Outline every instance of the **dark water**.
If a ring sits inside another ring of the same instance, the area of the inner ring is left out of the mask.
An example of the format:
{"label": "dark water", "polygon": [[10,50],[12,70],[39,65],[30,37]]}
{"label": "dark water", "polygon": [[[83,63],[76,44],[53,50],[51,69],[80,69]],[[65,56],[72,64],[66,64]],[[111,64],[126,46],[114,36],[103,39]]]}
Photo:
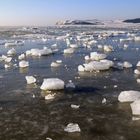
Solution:
{"label": "dark water", "polygon": [[[114,63],[128,61],[133,64],[133,68],[129,69],[123,69],[113,68],[108,71],[97,73],[79,73],[77,69],[78,65],[84,63],[84,56],[89,54],[92,51],[96,51],[103,52],[97,49],[97,45],[93,45],[92,49],[81,47],[76,50],[74,54],[70,55],[64,55],[62,51],[66,47],[66,43],[62,40],[56,40],[55,38],[59,36],[66,35],[66,33],[70,33],[74,36],[84,31],[89,34],[97,35],[100,30],[100,33],[103,29],[90,28],[77,28],[79,27],[58,28],[52,27],[54,28],[43,28],[36,32],[30,31],[30,32],[8,29],[11,31],[1,31],[1,35],[0,37],[1,41],[8,40],[17,40],[21,39],[25,40],[25,46],[16,46],[17,55],[18,55],[32,48],[42,48],[45,46],[49,47],[53,44],[57,42],[59,51],[55,54],[38,58],[31,58],[26,59],[30,62],[30,67],[26,69],[12,68],[5,70],[4,63],[0,62],[0,140],[45,140],[48,136],[54,140],[140,140],[140,121],[133,121],[130,105],[127,103],[119,103],[117,99],[120,92],[124,90],[139,90],[140,86],[136,81],[136,77],[133,72],[136,67],[136,63],[140,60],[140,50],[136,50],[136,48],[140,48],[140,42],[126,42],[129,46],[127,50],[122,49],[123,43],[118,42],[120,38],[126,38],[126,34],[115,36],[117,37],[109,37],[106,39],[98,40],[98,44],[111,44],[114,48],[114,52],[108,53],[108,59],[113,60],[113,58],[118,58]],[[51,101],[47,101],[43,98],[47,93],[40,90],[40,85],[42,84],[43,78],[54,78],[56,77],[62,79],[67,83],[71,79],[77,87],[73,90],[66,89],[63,91],[58,91],[55,99]],[[42,39],[32,38],[25,38],[22,36],[14,38],[11,36],[15,34],[22,35],[32,33],[37,34],[38,32],[42,34],[46,34],[51,39],[45,43],[40,40]],[[70,134],[64,131],[64,129],[70,122],[74,123],[78,123],[81,129],[81,133],[74,133]],[[36,85],[26,85],[25,75],[34,75],[37,79]],[[58,68],[51,68],[50,65],[52,61],[58,60],[59,59],[63,61],[63,65]],[[11,48],[5,48],[4,45],[1,45],[0,55],[5,54]],[[80,108],[76,110],[71,108],[71,104],[75,104],[80,105]],[[136,35],[139,31],[135,32],[129,29],[121,29],[127,32],[134,32]],[[102,104],[103,97],[107,99],[107,104]],[[112,30],[110,29],[104,29],[105,31]],[[18,59],[16,55],[14,59]],[[114,88],[115,84],[118,87]],[[32,98],[34,94],[35,98]]]}

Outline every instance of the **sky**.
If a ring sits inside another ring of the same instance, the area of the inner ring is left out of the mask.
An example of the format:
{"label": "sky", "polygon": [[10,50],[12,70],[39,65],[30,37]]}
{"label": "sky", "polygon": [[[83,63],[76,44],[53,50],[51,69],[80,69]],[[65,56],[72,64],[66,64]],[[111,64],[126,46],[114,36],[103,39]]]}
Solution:
{"label": "sky", "polygon": [[140,0],[0,0],[0,26],[42,26],[53,25],[58,21],[80,19],[98,19],[109,20],[133,18],[140,18]]}

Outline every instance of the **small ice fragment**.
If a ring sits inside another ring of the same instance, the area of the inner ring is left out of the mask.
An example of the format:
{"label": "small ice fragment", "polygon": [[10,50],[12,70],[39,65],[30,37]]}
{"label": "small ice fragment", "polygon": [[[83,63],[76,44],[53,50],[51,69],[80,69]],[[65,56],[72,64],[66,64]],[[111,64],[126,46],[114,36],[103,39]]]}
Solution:
{"label": "small ice fragment", "polygon": [[76,44],[70,44],[70,48],[78,48],[78,45]]}
{"label": "small ice fragment", "polygon": [[137,117],[133,116],[132,119],[132,121],[136,121],[140,120],[140,117]]}
{"label": "small ice fragment", "polygon": [[114,88],[117,88],[119,86],[115,85],[114,84]]}
{"label": "small ice fragment", "polygon": [[137,79],[137,83],[140,83],[140,79]]}
{"label": "small ice fragment", "polygon": [[49,94],[45,96],[45,100],[51,100],[55,98],[56,93],[52,94]]}
{"label": "small ice fragment", "polygon": [[5,69],[12,67],[10,66],[12,65],[7,64],[4,65]]}
{"label": "small ice fragment", "polygon": [[35,98],[35,95],[33,93],[32,97]]}
{"label": "small ice fragment", "polygon": [[123,67],[126,68],[131,68],[133,65],[129,62],[125,61],[123,64]]}
{"label": "small ice fragment", "polygon": [[51,63],[51,67],[57,67],[61,66],[61,63],[53,62]]}
{"label": "small ice fragment", "polygon": [[135,69],[134,72],[134,74],[140,75],[140,71],[137,69]]}
{"label": "small ice fragment", "polygon": [[81,132],[81,130],[78,124],[70,123],[65,127],[67,128],[64,128],[64,131],[69,133],[80,132]]}
{"label": "small ice fragment", "polygon": [[75,88],[75,87],[74,83],[70,80],[68,84],[66,84],[66,88]]}
{"label": "small ice fragment", "polygon": [[81,65],[78,66],[78,71],[80,72],[84,72],[85,70],[85,68]]}
{"label": "small ice fragment", "polygon": [[106,58],[108,56],[105,54],[101,54],[96,52],[92,52],[90,53],[90,57],[93,61],[94,60],[98,61]]}
{"label": "small ice fragment", "polygon": [[62,60],[56,60],[57,63],[61,64],[62,62]]}
{"label": "small ice fragment", "polygon": [[139,67],[140,67],[140,62],[139,60],[136,66]]}
{"label": "small ice fragment", "polygon": [[51,138],[47,137],[46,140],[53,140]]}
{"label": "small ice fragment", "polygon": [[68,49],[64,49],[64,54],[70,54],[74,53],[74,49],[72,48],[66,48]]}
{"label": "small ice fragment", "polygon": [[128,46],[127,44],[124,44],[124,47],[125,49],[129,47]]}
{"label": "small ice fragment", "polygon": [[27,84],[32,84],[36,82],[36,78],[32,76],[25,76],[25,78],[27,82]]}
{"label": "small ice fragment", "polygon": [[12,61],[12,57],[7,57],[7,59],[6,57],[4,61],[7,63],[10,63]]}
{"label": "small ice fragment", "polygon": [[16,50],[14,48],[10,49],[7,53],[9,55],[15,55],[16,54]]}
{"label": "small ice fragment", "polygon": [[140,92],[138,91],[131,90],[129,91],[123,91],[119,94],[118,99],[120,102],[132,102],[140,98]]}
{"label": "small ice fragment", "polygon": [[30,62],[26,61],[23,60],[19,62],[19,66],[20,68],[24,68],[29,66],[29,63]]}
{"label": "small ice fragment", "polygon": [[64,81],[60,79],[56,78],[47,78],[49,79],[44,79],[44,80],[40,88],[43,90],[59,90],[64,89]]}
{"label": "small ice fragment", "polygon": [[89,56],[85,56],[85,60],[88,61],[90,60],[90,57]]}
{"label": "small ice fragment", "polygon": [[31,54],[31,50],[27,50],[26,52],[26,56],[30,56]]}
{"label": "small ice fragment", "polygon": [[113,51],[113,47],[109,45],[104,45],[104,51],[109,52]]}
{"label": "small ice fragment", "polygon": [[77,105],[71,104],[71,108],[75,109],[79,109],[80,105]]}
{"label": "small ice fragment", "polygon": [[21,60],[25,59],[25,54],[22,54],[18,56],[18,59]]}
{"label": "small ice fragment", "polygon": [[107,101],[105,97],[104,99],[103,97],[102,104],[106,104]]}
{"label": "small ice fragment", "polygon": [[103,49],[103,46],[102,45],[98,45],[98,49]]}

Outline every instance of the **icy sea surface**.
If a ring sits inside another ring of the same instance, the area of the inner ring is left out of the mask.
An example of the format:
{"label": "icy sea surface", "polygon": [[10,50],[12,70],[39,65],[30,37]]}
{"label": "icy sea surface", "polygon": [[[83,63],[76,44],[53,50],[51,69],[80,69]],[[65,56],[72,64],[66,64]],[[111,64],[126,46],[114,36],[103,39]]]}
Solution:
{"label": "icy sea surface", "polygon": [[[140,29],[128,29],[130,28],[119,29],[87,27],[61,27],[27,28],[21,28],[0,28],[0,56],[7,55],[7,51],[13,48],[16,50],[16,54],[12,58],[9,69],[4,67],[5,62],[1,61],[0,64],[0,140],[45,140],[49,139],[56,140],[140,140],[140,121],[138,116],[133,116],[130,106],[130,103],[120,103],[118,100],[118,96],[121,91],[130,90],[140,90],[140,84],[136,81],[140,76],[133,74],[137,63],[140,59],[140,42],[134,38],[140,36]],[[107,70],[106,71],[78,72],[78,65],[86,63],[84,58],[86,55],[90,55],[90,52],[106,53],[107,59],[114,61],[114,66]],[[66,88],[61,91],[53,91],[49,92],[45,91],[41,91],[40,87],[44,78],[60,78],[65,82],[65,86],[71,80],[74,84],[76,88]],[[29,56],[25,58],[29,63],[29,67],[25,68],[19,68],[18,65],[19,61],[18,56],[26,51],[35,48],[42,49],[45,47],[57,50],[55,53],[45,56]],[[70,123],[78,124],[81,131],[72,133],[64,131],[66,127]],[[62,50],[69,48],[66,40],[70,40],[71,44],[77,44],[77,46],[72,54],[64,54]],[[28,75],[34,76],[37,80],[36,84],[27,84],[25,77]],[[51,63],[57,60],[62,60],[62,65],[58,67],[50,67]],[[22,40],[23,44],[5,47],[6,42],[17,42]],[[106,52],[99,46],[110,45],[114,48],[112,51]],[[133,65],[132,68],[122,68],[122,62],[127,61]],[[45,96],[51,93],[57,95],[51,100],[45,100]],[[72,108],[71,105],[79,105],[79,108]],[[88,43],[94,40],[94,43]]]}

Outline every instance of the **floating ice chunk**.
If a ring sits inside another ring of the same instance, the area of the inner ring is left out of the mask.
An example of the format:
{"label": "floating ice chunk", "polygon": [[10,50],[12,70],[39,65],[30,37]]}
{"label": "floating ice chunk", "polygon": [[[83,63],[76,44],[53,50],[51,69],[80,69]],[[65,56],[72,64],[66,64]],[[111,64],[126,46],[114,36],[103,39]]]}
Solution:
{"label": "floating ice chunk", "polygon": [[12,61],[12,57],[7,57],[3,60],[7,63],[10,63]]}
{"label": "floating ice chunk", "polygon": [[136,41],[140,41],[140,36],[137,36],[133,39]]}
{"label": "floating ice chunk", "polygon": [[16,43],[14,42],[7,42],[6,44],[5,42],[5,47],[9,47],[16,46]]}
{"label": "floating ice chunk", "polygon": [[111,64],[107,62],[103,62],[93,61],[87,64],[83,64],[85,68],[83,69],[86,71],[92,72],[93,71],[107,70],[112,66],[109,65]]}
{"label": "floating ice chunk", "polygon": [[80,72],[84,72],[85,70],[84,66],[80,65],[78,67],[78,71]]}
{"label": "floating ice chunk", "polygon": [[113,47],[109,45],[104,45],[104,51],[109,52],[113,51]]}
{"label": "floating ice chunk", "polygon": [[53,51],[51,49],[45,48],[41,50],[39,50],[39,56],[43,56],[48,55],[53,53]]}
{"label": "floating ice chunk", "polygon": [[51,138],[47,137],[46,140],[54,140]]}
{"label": "floating ice chunk", "polygon": [[75,88],[75,87],[74,83],[70,80],[68,84],[66,84],[66,88]]}
{"label": "floating ice chunk", "polygon": [[27,84],[32,84],[36,82],[36,78],[32,76],[25,76],[25,78],[27,82]]}
{"label": "floating ice chunk", "polygon": [[76,44],[70,44],[70,48],[78,48],[78,45]]}
{"label": "floating ice chunk", "polygon": [[97,60],[95,61],[101,60],[106,58],[108,56],[105,54],[100,54],[96,52],[91,52],[90,54],[90,58],[93,60]]}
{"label": "floating ice chunk", "polygon": [[140,71],[137,69],[135,69],[134,72],[134,74],[140,75]]}
{"label": "floating ice chunk", "polygon": [[117,85],[115,85],[112,87],[116,88],[119,86]]}
{"label": "floating ice chunk", "polygon": [[21,60],[25,59],[25,54],[22,54],[18,56],[18,59]]}
{"label": "floating ice chunk", "polygon": [[136,66],[139,67],[140,67],[140,62],[139,60]]}
{"label": "floating ice chunk", "polygon": [[85,60],[88,61],[90,60],[90,57],[89,56],[85,56]]}
{"label": "floating ice chunk", "polygon": [[64,54],[70,54],[74,53],[74,49],[72,48],[66,48],[68,49],[64,49]]}
{"label": "floating ice chunk", "polygon": [[30,62],[26,61],[23,60],[19,62],[19,66],[20,68],[24,68],[29,66],[29,63]]}
{"label": "floating ice chunk", "polygon": [[98,49],[103,49],[103,46],[102,45],[98,45]]}
{"label": "floating ice chunk", "polygon": [[132,68],[133,65],[129,62],[125,61],[123,64],[123,67],[126,68]]}
{"label": "floating ice chunk", "polygon": [[140,117],[133,116],[132,119],[132,121],[136,121],[140,120]]}
{"label": "floating ice chunk", "polygon": [[7,69],[11,67],[11,66],[12,65],[6,64],[4,65],[5,69]]}
{"label": "floating ice chunk", "polygon": [[103,97],[102,104],[106,104],[107,101],[105,97],[104,99]]}
{"label": "floating ice chunk", "polygon": [[56,60],[57,63],[62,64],[62,60]]}
{"label": "floating ice chunk", "polygon": [[140,83],[140,79],[137,79],[137,83]]}
{"label": "floating ice chunk", "polygon": [[26,56],[30,56],[31,54],[31,50],[28,50],[24,53],[26,53]]}
{"label": "floating ice chunk", "polygon": [[37,49],[31,49],[31,55],[34,56],[39,56],[39,51],[41,50]]}
{"label": "floating ice chunk", "polygon": [[92,40],[88,42],[88,45],[93,45],[97,43],[97,41],[96,40]]}
{"label": "floating ice chunk", "polygon": [[124,48],[127,49],[128,47],[128,45],[126,44],[124,44]]}
{"label": "floating ice chunk", "polygon": [[75,109],[79,109],[80,105],[71,104],[71,108]]}
{"label": "floating ice chunk", "polygon": [[59,90],[64,89],[64,81],[60,79],[56,78],[47,78],[49,79],[44,79],[43,83],[40,88],[43,90]]}
{"label": "floating ice chunk", "polygon": [[136,100],[132,103],[130,105],[132,110],[132,114],[135,115],[140,115],[140,99],[139,99],[137,100]]}
{"label": "floating ice chunk", "polygon": [[113,61],[105,59],[99,61],[102,62],[106,63],[111,67],[113,67],[114,63]]}
{"label": "floating ice chunk", "polygon": [[[61,63],[59,61],[58,62],[53,62],[51,63],[51,67],[58,67],[61,66]],[[58,62],[59,62],[59,63]]]}
{"label": "floating ice chunk", "polygon": [[42,38],[42,41],[45,42],[49,39],[46,38]]}
{"label": "floating ice chunk", "polygon": [[140,98],[140,92],[138,91],[131,90],[129,91],[122,91],[118,97],[118,100],[121,102],[132,102]]}
{"label": "floating ice chunk", "polygon": [[64,128],[64,131],[69,133],[80,132],[81,132],[81,130],[78,124],[70,123],[65,127],[67,128]]}
{"label": "floating ice chunk", "polygon": [[15,55],[16,54],[16,50],[14,48],[10,49],[7,53],[9,55]]}
{"label": "floating ice chunk", "polygon": [[45,96],[45,100],[51,100],[55,98],[56,93],[52,94],[49,94]]}

